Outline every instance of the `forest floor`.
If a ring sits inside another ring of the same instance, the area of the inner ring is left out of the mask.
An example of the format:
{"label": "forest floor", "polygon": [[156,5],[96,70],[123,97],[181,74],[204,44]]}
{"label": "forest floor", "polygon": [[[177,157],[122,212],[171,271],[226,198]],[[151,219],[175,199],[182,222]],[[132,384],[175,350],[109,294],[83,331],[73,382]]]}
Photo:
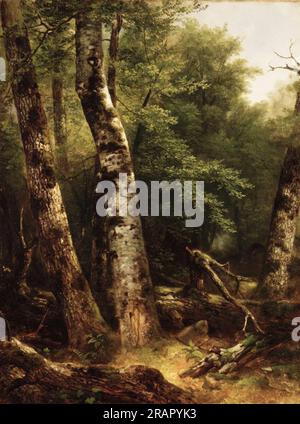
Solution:
{"label": "forest floor", "polygon": [[[230,375],[210,374],[196,379],[179,377],[181,373],[192,365],[194,361],[202,355],[204,356],[212,346],[226,347],[226,342],[222,339],[205,338],[199,350],[194,345],[186,346],[175,339],[158,343],[151,348],[144,348],[125,355],[120,355],[115,358],[112,365],[118,368],[125,368],[131,365],[143,365],[158,369],[168,381],[193,394],[200,403],[256,404],[265,403],[300,403],[300,346],[294,342],[288,346],[280,347],[269,354],[267,358],[261,358],[257,359],[242,369]],[[228,341],[228,347],[232,344]]]}
{"label": "forest floor", "polygon": [[[212,347],[225,348],[233,346],[238,339],[222,337],[218,338],[206,335],[196,336],[193,340],[195,344],[191,343],[187,345],[182,343],[177,339],[175,334],[168,334],[168,337],[155,343],[150,347],[137,349],[133,352],[115,355],[108,365],[120,370],[133,366],[141,365],[159,370],[166,380],[193,395],[197,402],[205,404],[211,403],[220,404],[266,404],[277,403],[284,404],[293,403],[300,404],[300,343],[291,342],[283,345],[279,345],[276,349],[269,351],[267,357],[259,356],[240,369],[230,374],[210,373],[199,378],[181,378],[180,374],[188,369],[205,357]],[[66,363],[72,362],[87,366],[98,361],[89,359],[86,354],[79,354],[64,348],[49,348],[44,345],[37,348],[38,352],[47,358],[56,362]],[[90,353],[95,354],[100,346],[92,344],[92,349]],[[294,294],[294,299],[300,302],[300,293]],[[0,403],[6,403],[5,399],[0,397]]]}

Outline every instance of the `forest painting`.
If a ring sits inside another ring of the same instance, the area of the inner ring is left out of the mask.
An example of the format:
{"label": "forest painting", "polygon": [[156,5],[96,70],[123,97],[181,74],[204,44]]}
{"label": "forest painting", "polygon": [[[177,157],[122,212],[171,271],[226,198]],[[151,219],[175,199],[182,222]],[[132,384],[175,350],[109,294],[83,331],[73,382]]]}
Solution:
{"label": "forest painting", "polygon": [[123,404],[299,404],[300,397],[300,2],[294,1],[96,0],[0,0],[0,400],[0,404]]}

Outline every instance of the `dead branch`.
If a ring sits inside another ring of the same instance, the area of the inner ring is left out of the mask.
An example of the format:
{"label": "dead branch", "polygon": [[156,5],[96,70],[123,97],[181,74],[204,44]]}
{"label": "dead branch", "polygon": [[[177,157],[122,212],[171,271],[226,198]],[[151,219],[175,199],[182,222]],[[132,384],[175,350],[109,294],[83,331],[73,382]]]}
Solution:
{"label": "dead branch", "polygon": [[297,73],[298,74],[300,73],[300,69],[289,66],[291,65],[286,64],[285,66],[275,66],[269,65],[271,71],[276,71],[274,70],[280,69],[292,71]]}
{"label": "dead branch", "polygon": [[281,69],[290,71],[295,72],[298,74],[300,74],[300,63],[296,58],[293,52],[293,50],[294,42],[291,42],[289,48],[289,56],[285,56],[278,53],[279,52],[274,51],[275,55],[281,59],[292,61],[294,62],[297,67],[296,68],[288,64],[288,63],[284,66],[275,66],[269,65],[271,71],[275,71],[277,69]]}
{"label": "dead branch", "polygon": [[300,67],[300,63],[295,57],[293,53],[293,50],[294,42],[291,41],[289,48],[289,51],[290,55],[288,56],[284,56],[275,51],[274,53],[280,58],[288,60],[292,60],[294,61],[296,65]]}
{"label": "dead branch", "polygon": [[264,332],[261,328],[253,314],[245,305],[240,302],[233,296],[230,293],[222,281],[216,273],[212,268],[211,264],[216,262],[206,254],[198,250],[191,250],[188,248],[186,248],[194,263],[201,271],[205,271],[210,277],[215,285],[219,290],[222,294],[225,299],[233,304],[242,311],[245,315],[245,320],[244,329],[245,331],[249,317],[252,322],[256,331],[259,333],[264,334]]}

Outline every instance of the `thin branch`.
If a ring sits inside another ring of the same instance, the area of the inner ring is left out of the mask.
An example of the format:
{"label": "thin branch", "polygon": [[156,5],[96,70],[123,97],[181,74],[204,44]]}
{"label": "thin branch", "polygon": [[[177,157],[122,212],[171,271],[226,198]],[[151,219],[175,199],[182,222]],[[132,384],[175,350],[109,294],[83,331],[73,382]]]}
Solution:
{"label": "thin branch", "polygon": [[299,69],[289,66],[291,65],[286,64],[285,66],[275,66],[269,65],[271,71],[274,71],[278,69],[288,70],[293,72],[297,72],[295,73],[300,74],[300,67]]}
{"label": "thin branch", "polygon": [[300,63],[296,58],[294,55],[293,50],[294,43],[292,40],[289,47],[289,56],[285,56],[278,53],[279,52],[274,51],[275,55],[281,59],[290,60],[291,60],[296,64],[297,68],[290,66],[288,63],[284,66],[275,66],[269,65],[272,72],[273,70],[280,69],[288,70],[290,71],[297,72],[297,74],[300,74]]}
{"label": "thin branch", "polygon": [[285,56],[281,55],[277,52],[275,51],[274,53],[280,58],[289,60],[293,60],[297,66],[300,66],[300,62],[296,59],[293,53],[293,50],[294,42],[291,42],[290,46],[289,47],[289,51],[290,55],[289,56]]}

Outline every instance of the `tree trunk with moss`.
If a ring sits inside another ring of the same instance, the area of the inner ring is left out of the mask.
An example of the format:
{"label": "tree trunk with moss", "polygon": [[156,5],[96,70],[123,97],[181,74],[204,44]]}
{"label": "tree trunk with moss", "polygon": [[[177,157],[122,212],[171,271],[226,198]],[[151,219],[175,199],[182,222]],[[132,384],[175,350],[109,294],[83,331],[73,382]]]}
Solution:
{"label": "tree trunk with moss", "polygon": [[[262,273],[260,295],[275,299],[284,298],[287,294],[289,275],[288,268],[292,260],[294,243],[296,232],[300,206],[300,147],[291,145],[287,149],[281,172],[278,188],[273,208],[269,236]],[[299,95],[298,93],[295,109],[295,113],[298,118],[300,117],[300,108]],[[293,138],[299,137],[296,126],[295,128]]]}
{"label": "tree trunk with moss", "polygon": [[53,158],[50,146],[48,126],[46,117],[39,91],[34,66],[32,62],[30,45],[28,36],[21,13],[21,5],[19,0],[2,0],[1,13],[7,59],[11,69],[11,83],[25,155],[27,171],[28,189],[30,194],[32,210],[38,226],[41,252],[48,275],[55,286],[58,298],[61,303],[70,345],[79,346],[84,343],[87,335],[99,333],[106,331],[106,325],[92,296],[90,289],[81,269],[73,245],[68,222],[60,190],[55,177],[54,170]]}
{"label": "tree trunk with moss", "polygon": [[[77,77],[76,89],[81,101],[84,113],[91,130],[99,155],[101,170],[101,179],[110,181],[115,184],[118,198],[119,194],[119,173],[127,174],[128,184],[135,181],[133,167],[127,138],[119,116],[112,102],[103,68],[102,29],[101,16],[91,7],[77,14],[76,25]],[[155,306],[147,256],[146,254],[140,217],[123,216],[107,217],[107,236],[111,267],[111,271],[114,294],[122,346],[128,348],[144,345],[159,334],[159,325]]]}

